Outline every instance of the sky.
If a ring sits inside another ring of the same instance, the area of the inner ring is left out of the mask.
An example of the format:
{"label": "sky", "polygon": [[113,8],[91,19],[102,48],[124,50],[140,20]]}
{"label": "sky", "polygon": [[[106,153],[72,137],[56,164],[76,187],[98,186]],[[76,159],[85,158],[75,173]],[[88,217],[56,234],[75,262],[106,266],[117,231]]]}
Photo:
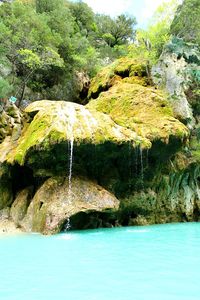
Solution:
{"label": "sky", "polygon": [[123,13],[126,13],[130,15],[136,16],[138,24],[138,27],[146,27],[149,19],[150,19],[157,7],[164,2],[170,2],[170,0],[83,0],[83,2],[87,3],[93,10],[94,12],[99,13],[110,15],[112,17],[114,17]]}

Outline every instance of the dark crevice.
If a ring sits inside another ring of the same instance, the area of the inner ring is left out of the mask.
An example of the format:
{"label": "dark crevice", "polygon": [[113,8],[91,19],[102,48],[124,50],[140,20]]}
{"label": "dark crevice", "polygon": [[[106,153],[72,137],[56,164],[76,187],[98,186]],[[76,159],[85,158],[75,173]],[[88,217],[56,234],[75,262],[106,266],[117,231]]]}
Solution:
{"label": "dark crevice", "polygon": [[90,96],[90,98],[95,99],[97,99],[101,92],[103,92],[108,91],[111,86],[112,85],[107,84],[106,86],[99,86],[97,91],[96,92],[92,92]]}
{"label": "dark crevice", "polygon": [[[107,228],[111,228],[116,226],[117,222],[117,218],[115,214],[114,213],[104,212],[91,212],[87,213],[83,212],[80,212],[70,218],[70,229],[74,230],[85,229]],[[64,231],[68,222],[69,222],[67,219],[66,221],[63,225],[61,231]]]}

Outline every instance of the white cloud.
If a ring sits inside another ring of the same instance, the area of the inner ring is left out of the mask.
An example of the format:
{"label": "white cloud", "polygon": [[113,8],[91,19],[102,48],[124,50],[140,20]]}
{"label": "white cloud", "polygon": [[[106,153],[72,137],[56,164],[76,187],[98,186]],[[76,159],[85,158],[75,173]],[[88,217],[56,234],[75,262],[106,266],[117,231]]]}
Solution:
{"label": "white cloud", "polygon": [[[169,2],[172,0],[82,0],[86,3],[92,8],[95,13],[100,13],[109,15],[112,17],[114,17],[123,13],[127,13],[135,16],[138,22],[139,27],[142,26],[146,26],[149,20],[159,5],[160,5],[164,2]],[[177,1],[182,2],[182,0]]]}
{"label": "white cloud", "polygon": [[144,9],[142,13],[142,17],[147,18],[151,17],[159,5],[160,5],[164,2],[168,2],[171,0],[162,1],[164,0],[155,0],[151,1],[147,0],[144,0]]}
{"label": "white cloud", "polygon": [[133,0],[113,0],[115,1],[107,0],[84,0],[96,13],[100,13],[109,15],[112,17],[114,17],[121,14],[125,12],[128,12],[130,7],[132,6]]}
{"label": "white cloud", "polygon": [[[165,2],[166,3],[171,2],[171,0],[142,0],[144,1],[144,5],[142,10],[140,14],[138,15],[137,19],[139,24],[143,24],[147,25],[149,20],[153,15],[156,10],[161,4]],[[179,3],[183,2],[181,1],[183,0],[178,0]]]}

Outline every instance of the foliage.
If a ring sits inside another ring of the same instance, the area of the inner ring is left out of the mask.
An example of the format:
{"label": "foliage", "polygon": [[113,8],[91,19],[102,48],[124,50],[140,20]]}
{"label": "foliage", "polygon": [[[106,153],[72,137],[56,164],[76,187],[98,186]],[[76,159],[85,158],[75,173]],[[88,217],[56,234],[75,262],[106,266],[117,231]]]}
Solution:
{"label": "foliage", "polygon": [[106,23],[100,22],[105,18],[102,16],[96,16],[90,7],[82,1],[74,2],[59,0],[14,0],[3,3],[0,7],[0,61],[8,61],[11,66],[12,74],[6,79],[9,85],[14,84],[15,91],[15,96],[20,99],[31,96],[31,92],[40,93],[42,97],[69,100],[73,100],[74,96],[77,92],[76,76],[77,72],[83,72],[91,76],[95,75],[101,65],[111,61],[125,53],[125,46],[129,41],[134,39],[135,32],[133,28],[135,24],[135,18],[127,17],[123,15],[113,19],[109,17],[105,17]]}
{"label": "foliage", "polygon": [[151,64],[155,64],[162,52],[163,46],[169,41],[170,37],[170,26],[178,4],[178,0],[172,0],[169,2],[165,2],[161,5],[158,8],[154,14],[150,23],[147,30],[138,30],[136,38],[137,43],[130,45],[129,50],[129,55],[132,57],[144,57],[149,60]]}
{"label": "foliage", "polygon": [[12,91],[12,87],[7,80],[0,78],[0,98],[4,98],[8,96],[8,94]]}
{"label": "foliage", "polygon": [[96,18],[97,26],[98,30],[99,40],[98,42],[104,42],[108,45],[112,47],[119,45],[126,44],[131,41],[134,41],[136,31],[135,33],[134,27],[136,24],[136,19],[133,17],[129,17],[123,14],[116,17],[118,18],[112,19],[111,17],[104,15],[97,15]]}
{"label": "foliage", "polygon": [[171,33],[176,36],[180,38],[182,38],[186,41],[197,43],[200,45],[200,29],[199,31],[200,25],[200,1],[198,0],[184,0],[183,4],[179,6],[177,10],[176,15],[171,25]]}

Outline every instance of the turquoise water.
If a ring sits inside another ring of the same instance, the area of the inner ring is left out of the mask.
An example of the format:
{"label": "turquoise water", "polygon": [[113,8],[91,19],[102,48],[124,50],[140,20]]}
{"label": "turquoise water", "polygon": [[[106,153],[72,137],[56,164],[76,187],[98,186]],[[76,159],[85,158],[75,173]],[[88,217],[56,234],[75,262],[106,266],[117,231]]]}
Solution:
{"label": "turquoise water", "polygon": [[27,235],[0,238],[0,299],[11,300],[139,300],[187,300],[200,299],[200,223],[192,223],[188,224],[175,224],[144,227],[130,227],[115,229],[108,229],[81,231],[76,231],[55,236]]}

